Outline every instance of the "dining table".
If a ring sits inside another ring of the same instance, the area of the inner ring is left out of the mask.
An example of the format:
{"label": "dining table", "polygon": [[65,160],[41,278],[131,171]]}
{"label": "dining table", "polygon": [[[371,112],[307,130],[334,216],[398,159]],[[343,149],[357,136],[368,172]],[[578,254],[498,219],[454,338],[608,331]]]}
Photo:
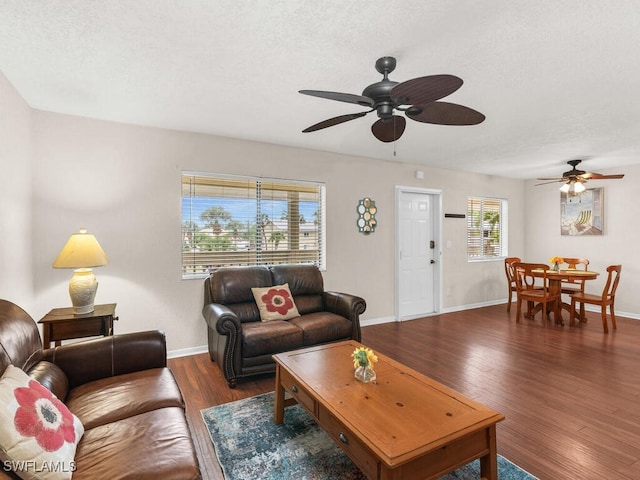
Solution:
{"label": "dining table", "polygon": [[[549,282],[549,290],[550,294],[558,294],[560,299],[562,298],[560,294],[563,281],[570,281],[593,280],[599,276],[599,272],[576,269],[561,269],[557,270],[551,269],[544,270],[541,269],[537,270],[532,270],[533,275],[537,277],[543,277],[545,272]],[[565,310],[571,313],[571,304],[561,301],[560,311]],[[538,304],[531,312],[531,316],[535,315],[542,308],[542,304]],[[573,315],[581,322],[586,322],[586,318],[583,318],[577,310]],[[557,323],[564,324],[561,317]]]}

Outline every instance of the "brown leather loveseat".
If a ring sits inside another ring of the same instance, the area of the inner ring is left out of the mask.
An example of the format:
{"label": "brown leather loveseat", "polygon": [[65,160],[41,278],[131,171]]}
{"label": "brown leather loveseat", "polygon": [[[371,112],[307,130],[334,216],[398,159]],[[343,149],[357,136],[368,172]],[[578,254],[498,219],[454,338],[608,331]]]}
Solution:
{"label": "brown leather loveseat", "polygon": [[[205,279],[203,315],[208,326],[208,347],[211,360],[219,364],[230,387],[235,388],[238,379],[246,376],[275,371],[274,354],[314,345],[350,339],[360,341],[361,336],[359,316],[367,309],[363,298],[343,293],[324,291],[323,278],[319,269],[312,265],[278,265],[269,267],[264,266],[246,267],[223,267],[214,271]],[[287,320],[261,321],[261,315],[252,291],[253,287],[271,287],[287,284],[299,315]]]}
{"label": "brown leather loveseat", "polygon": [[[7,371],[10,365],[17,367],[55,394],[82,423],[84,430],[75,452],[73,479],[172,479],[181,480],[202,478],[185,414],[183,398],[171,371],[166,366],[166,349],[164,333],[155,331],[117,335],[43,350],[39,332],[35,322],[25,311],[11,302],[0,300],[0,375]],[[19,478],[10,467],[19,464],[4,461],[0,470],[0,478]],[[26,463],[23,468],[37,469],[37,464]],[[8,425],[0,425],[2,429],[13,428]]]}

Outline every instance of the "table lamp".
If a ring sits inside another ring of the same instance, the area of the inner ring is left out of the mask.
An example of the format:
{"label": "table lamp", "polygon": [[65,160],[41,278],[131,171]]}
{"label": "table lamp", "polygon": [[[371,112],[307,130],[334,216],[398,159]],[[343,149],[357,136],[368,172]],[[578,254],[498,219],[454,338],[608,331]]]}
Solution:
{"label": "table lamp", "polygon": [[73,306],[74,314],[85,314],[94,311],[94,301],[98,284],[97,280],[92,271],[93,267],[103,266],[109,263],[108,258],[93,234],[89,234],[84,228],[78,233],[73,233],[52,265],[53,268],[74,268],[74,274],[69,283],[69,292]]}

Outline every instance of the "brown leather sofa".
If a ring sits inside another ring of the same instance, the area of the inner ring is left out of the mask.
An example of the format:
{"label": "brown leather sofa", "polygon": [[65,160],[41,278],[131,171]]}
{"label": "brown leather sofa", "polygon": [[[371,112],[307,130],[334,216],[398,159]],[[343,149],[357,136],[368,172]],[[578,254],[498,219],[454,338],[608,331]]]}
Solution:
{"label": "brown leather sofa", "polygon": [[[359,316],[367,309],[363,298],[343,293],[324,291],[323,278],[319,269],[312,265],[278,265],[269,267],[262,266],[248,267],[223,267],[216,270],[205,279],[203,315],[208,325],[208,347],[211,360],[219,364],[230,387],[235,389],[238,378],[275,371],[274,354],[319,344],[352,339],[360,342],[361,334]],[[262,322],[259,310],[252,293],[251,287],[267,287],[288,284],[295,304],[300,316],[286,321],[281,320]]]}
{"label": "brown leather sofa", "polygon": [[[35,322],[25,311],[11,302],[0,300],[0,372],[4,372],[9,363],[19,368],[53,392],[81,421],[85,430],[76,450],[74,480],[94,479],[200,479],[201,475],[185,414],[183,398],[171,371],[166,366],[166,347],[164,333],[153,331],[112,336],[43,350],[39,332]],[[0,472],[0,478],[20,478],[4,465]]]}

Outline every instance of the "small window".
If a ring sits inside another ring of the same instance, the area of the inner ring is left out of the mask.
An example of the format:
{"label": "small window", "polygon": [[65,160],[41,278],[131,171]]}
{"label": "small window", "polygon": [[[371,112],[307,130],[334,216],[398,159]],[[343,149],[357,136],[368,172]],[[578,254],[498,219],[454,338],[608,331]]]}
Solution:
{"label": "small window", "polygon": [[325,264],[324,220],[325,216],[325,184],[260,178],[194,174],[182,173],[182,278],[199,278],[206,275],[214,268],[223,266],[270,265],[287,263],[302,264],[314,264],[323,269]]}
{"label": "small window", "polygon": [[467,224],[467,248],[469,261],[490,260],[507,256],[507,201],[502,199],[475,197],[468,197]]}

